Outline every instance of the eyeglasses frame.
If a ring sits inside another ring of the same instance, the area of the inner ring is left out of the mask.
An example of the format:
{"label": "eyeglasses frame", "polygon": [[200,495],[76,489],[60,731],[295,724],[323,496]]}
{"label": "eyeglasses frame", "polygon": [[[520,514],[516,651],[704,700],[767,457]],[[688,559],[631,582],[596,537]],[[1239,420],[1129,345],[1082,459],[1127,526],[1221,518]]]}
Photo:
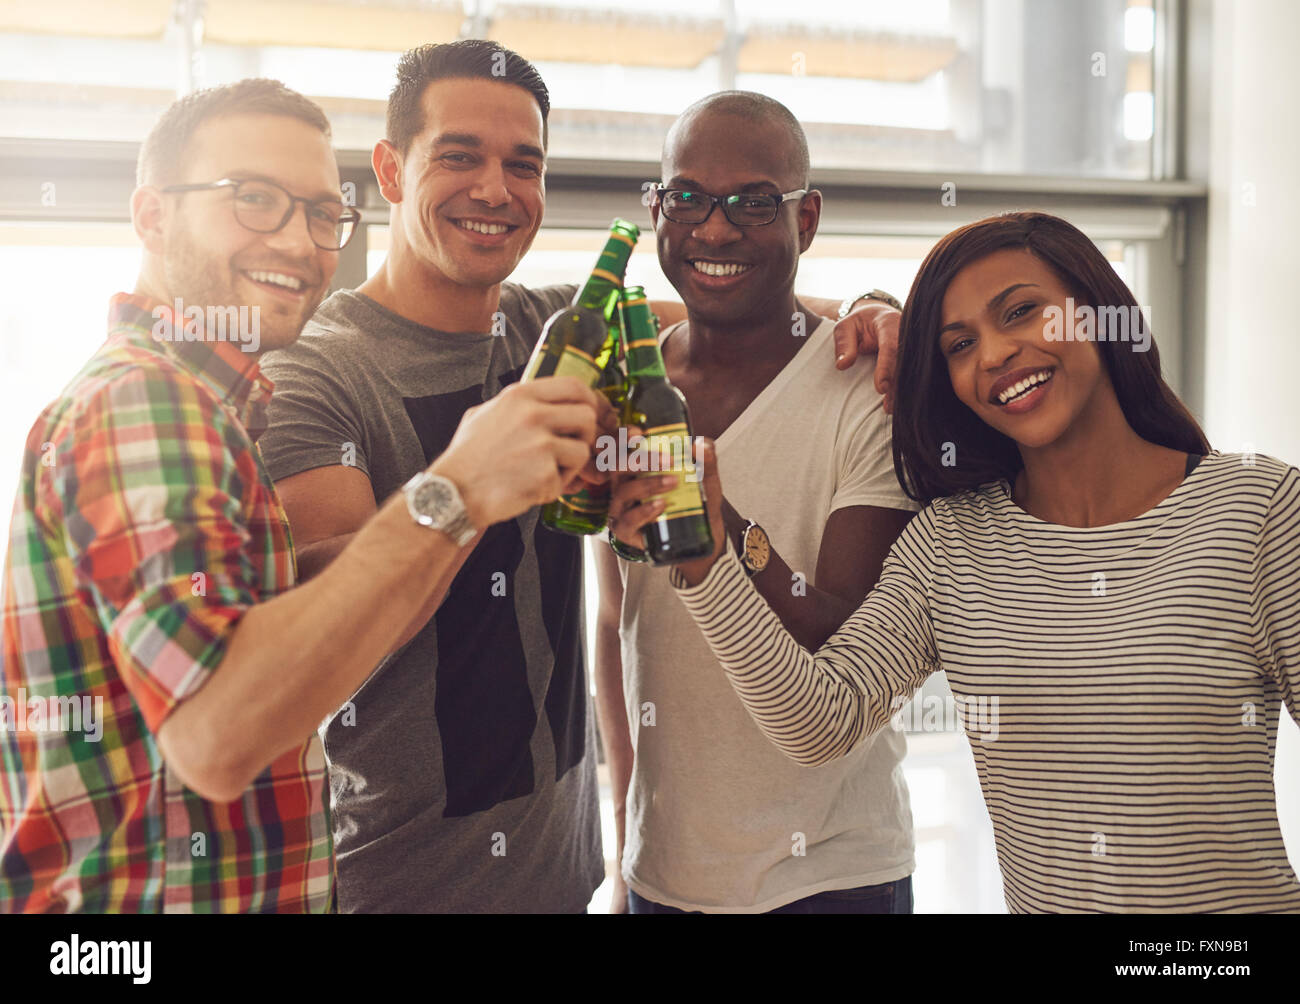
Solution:
{"label": "eyeglasses frame", "polygon": [[[166,194],[210,190],[232,187],[237,191],[240,185],[255,183],[271,186],[283,192],[290,199],[289,207],[279,224],[270,230],[259,230],[249,226],[240,218],[232,203],[232,211],[237,222],[250,232],[267,234],[276,233],[283,229],[294,216],[298,202],[309,208],[333,200],[313,200],[296,196],[277,183],[261,178],[225,178],[212,182],[169,185],[160,190]],[[352,227],[343,243],[335,248],[321,245],[312,234],[309,219],[307,232],[315,246],[325,251],[341,251],[355,235],[362,217],[360,211],[345,205],[339,223],[352,222]]]}
{"label": "eyeglasses frame", "polygon": [[698,226],[708,221],[715,210],[721,205],[725,218],[733,225],[739,227],[767,226],[776,221],[782,207],[786,202],[808,195],[809,189],[797,189],[787,193],[781,193],[771,219],[761,223],[739,223],[731,218],[727,211],[727,206],[724,200],[740,195],[762,195],[772,197],[778,197],[773,193],[731,193],[721,196],[713,195],[703,192],[693,192],[710,200],[709,210],[702,220],[686,223],[680,223],[669,216],[663,206],[663,193],[668,192],[690,192],[692,189],[671,188],[661,183],[650,182],[655,204],[659,205],[666,218],[671,222],[687,226]]}

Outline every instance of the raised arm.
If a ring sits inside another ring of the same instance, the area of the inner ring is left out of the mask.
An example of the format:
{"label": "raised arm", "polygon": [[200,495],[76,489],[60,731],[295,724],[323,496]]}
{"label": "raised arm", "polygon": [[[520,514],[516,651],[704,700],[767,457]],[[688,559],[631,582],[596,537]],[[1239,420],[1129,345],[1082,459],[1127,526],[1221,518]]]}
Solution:
{"label": "raised arm", "polygon": [[719,547],[711,558],[678,566],[671,572],[675,586],[756,724],[775,745],[797,762],[814,767],[844,756],[882,728],[932,672],[940,668],[926,596],[926,581],[934,554],[929,513],[925,510],[908,524],[887,557],[875,588],[835,634],[812,655],[797,642],[746,575],[722,529],[720,500],[722,489],[711,442],[700,444],[710,518]]}
{"label": "raised arm", "polygon": [[[369,476],[356,466],[332,465],[308,470],[277,482],[276,486],[292,528],[300,582],[312,579],[345,550],[362,528],[378,512]],[[463,548],[459,548],[456,555],[436,577],[432,591],[393,644],[392,651],[402,647],[419,633],[438,609],[451,582],[477,544],[481,534]]]}
{"label": "raised arm", "polygon": [[[740,553],[745,530],[752,518],[768,532],[769,557],[765,567],[753,574],[753,584],[797,642],[811,651],[819,647],[845,622],[875,584],[887,553],[916,507],[899,489],[889,445],[891,432],[880,398],[864,381],[854,383],[833,429],[815,448],[826,453],[832,488],[814,565],[794,568],[781,553],[791,545],[768,521],[775,518],[770,510],[737,512],[726,497],[721,500],[723,527],[734,548]],[[611,529],[629,547],[640,547],[642,528],[660,516],[661,505],[643,503],[660,491],[656,478],[620,478],[610,501]],[[806,555],[797,560],[812,564]]]}
{"label": "raised arm", "polygon": [[[202,688],[177,706],[158,732],[162,753],[191,788],[217,801],[236,798],[277,755],[301,742],[328,715],[350,697],[426,605],[449,571],[463,560],[460,547],[448,535],[416,524],[407,510],[405,495],[396,493],[322,572],[301,587],[248,608],[231,633],[224,657]],[[597,432],[597,414],[605,414],[602,399],[574,380],[560,378],[513,386],[465,414],[448,449],[428,467],[457,486],[473,526],[479,531],[556,496],[587,461]]]}
{"label": "raised arm", "polygon": [[[771,539],[768,566],[752,577],[753,584],[795,640],[810,651],[819,647],[844,623],[876,582],[886,553],[913,513],[874,505],[852,505],[832,511],[824,527],[814,574],[792,569],[779,553],[780,541]],[[618,484],[611,499],[612,530],[630,547],[639,547],[641,529],[658,517],[663,503],[653,498],[661,483],[673,483],[671,477],[662,482],[657,479],[627,479]],[[739,541],[747,522],[723,497],[721,504],[724,535],[734,544]]]}
{"label": "raised arm", "polygon": [[[779,541],[771,540],[770,560],[764,570],[752,577],[753,584],[797,642],[811,651],[819,647],[846,621],[877,581],[885,555],[912,515],[910,511],[863,505],[843,508],[831,513],[822,532],[817,565],[811,581],[796,581],[797,574],[779,554]],[[723,498],[724,524],[729,539],[735,546],[748,522]]]}
{"label": "raised arm", "polygon": [[[67,522],[69,555],[93,588],[116,664],[165,758],[187,786],[212,802],[232,802],[278,756],[300,744],[358,688],[414,616],[461,548],[449,535],[415,524],[400,495],[381,508],[323,573],[304,585],[263,601],[263,574],[250,558],[243,500],[258,473],[242,433],[209,396],[169,384],[166,391],[203,416],[213,435],[200,441],[186,436],[176,423],[155,423],[155,455],[145,454],[137,423],[164,394],[146,375],[132,374],[91,402],[59,448],[68,459],[52,468],[47,505],[88,517]],[[473,526],[481,529],[555,496],[589,458],[598,415],[614,422],[607,402],[574,380],[562,379],[510,389],[466,415],[448,449],[429,468],[458,486]],[[123,457],[128,458],[133,491],[120,492]],[[187,471],[187,480],[165,476],[171,467]]]}

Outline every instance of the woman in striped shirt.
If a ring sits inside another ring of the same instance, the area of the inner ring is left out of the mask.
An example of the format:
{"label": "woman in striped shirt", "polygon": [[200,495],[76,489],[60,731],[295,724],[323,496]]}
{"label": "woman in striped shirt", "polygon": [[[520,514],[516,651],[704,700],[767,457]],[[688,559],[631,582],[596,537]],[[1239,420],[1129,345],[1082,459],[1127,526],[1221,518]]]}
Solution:
{"label": "woman in striped shirt", "polygon": [[[965,723],[994,830],[1008,907],[1013,911],[1300,911],[1300,886],[1287,858],[1276,812],[1272,772],[1280,707],[1296,716],[1300,689],[1300,471],[1270,457],[1212,452],[1197,424],[1160,377],[1159,357],[1133,296],[1088,237],[1061,219],[1020,212],[980,221],[949,234],[928,256],[912,287],[902,322],[894,448],[899,481],[924,507],[894,544],[875,590],[815,655],[800,648],[750,583],[720,520],[722,490],[710,443],[701,444],[716,553],[673,570],[674,582],[758,727],[789,756],[812,767],[842,756],[880,731],[932,672],[944,669]],[[654,502],[621,513],[614,530],[628,544],[656,513]]]}

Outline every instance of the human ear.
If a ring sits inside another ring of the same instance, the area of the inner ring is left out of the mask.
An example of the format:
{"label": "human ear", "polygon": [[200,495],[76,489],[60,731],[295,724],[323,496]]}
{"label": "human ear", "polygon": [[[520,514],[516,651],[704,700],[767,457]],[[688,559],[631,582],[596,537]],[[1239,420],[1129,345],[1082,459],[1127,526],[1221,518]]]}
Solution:
{"label": "human ear", "polygon": [[388,140],[382,139],[375,144],[372,153],[372,167],[381,194],[389,204],[398,204],[403,200],[402,187],[402,156]]}
{"label": "human ear", "polygon": [[152,185],[141,185],[134,190],[130,203],[132,223],[137,236],[148,252],[159,255],[163,254],[164,244],[164,229],[166,214],[163,191]]}

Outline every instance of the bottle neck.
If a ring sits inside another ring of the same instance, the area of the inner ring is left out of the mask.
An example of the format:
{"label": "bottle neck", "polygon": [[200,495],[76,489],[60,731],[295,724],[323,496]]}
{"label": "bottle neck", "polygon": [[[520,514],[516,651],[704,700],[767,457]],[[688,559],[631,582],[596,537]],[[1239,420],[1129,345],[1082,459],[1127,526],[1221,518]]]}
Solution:
{"label": "bottle neck", "polygon": [[607,314],[612,300],[616,304],[623,285],[623,279],[635,242],[629,236],[614,230],[609,236],[596,265],[575,299],[575,305],[599,310]]}
{"label": "bottle neck", "polygon": [[629,378],[642,380],[651,379],[666,379],[666,370],[658,341],[653,334],[631,332],[627,347],[627,361]]}

